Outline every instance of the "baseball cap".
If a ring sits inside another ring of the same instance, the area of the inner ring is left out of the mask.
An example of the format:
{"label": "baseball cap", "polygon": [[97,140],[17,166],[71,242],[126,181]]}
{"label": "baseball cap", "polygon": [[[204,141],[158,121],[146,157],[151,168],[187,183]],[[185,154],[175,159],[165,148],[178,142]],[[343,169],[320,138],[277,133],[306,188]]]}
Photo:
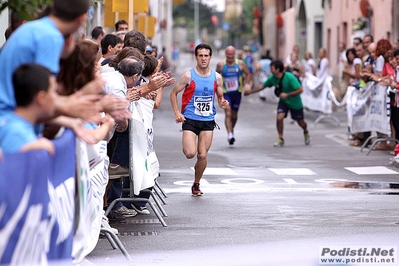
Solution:
{"label": "baseball cap", "polygon": [[153,50],[151,46],[149,45],[147,45],[146,48],[146,52],[149,51],[147,52],[152,52]]}

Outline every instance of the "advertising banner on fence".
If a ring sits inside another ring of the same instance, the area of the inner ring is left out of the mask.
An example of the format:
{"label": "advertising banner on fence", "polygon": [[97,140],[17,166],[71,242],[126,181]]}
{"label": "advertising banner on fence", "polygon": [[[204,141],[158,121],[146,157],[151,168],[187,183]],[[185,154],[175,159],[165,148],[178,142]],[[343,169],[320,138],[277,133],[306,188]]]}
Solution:
{"label": "advertising banner on fence", "polygon": [[42,265],[52,260],[71,260],[74,221],[75,203],[75,135],[70,131],[66,131],[60,138],[54,141],[56,151],[55,156],[49,155],[47,151],[40,150],[29,152],[4,155],[0,163],[0,264],[21,265]]}
{"label": "advertising banner on fence", "polygon": [[304,107],[312,111],[316,111],[320,112],[324,114],[332,114],[332,103],[331,99],[332,87],[332,77],[328,77],[327,79],[323,80],[319,79],[313,75],[307,73],[305,78],[302,80],[302,84],[303,92],[301,95],[302,102]]}
{"label": "advertising banner on fence", "polygon": [[152,113],[147,112],[145,104],[141,101],[135,101],[133,104],[132,121],[132,136],[130,137],[132,140],[131,151],[130,151],[134,158],[133,162],[133,172],[134,194],[138,195],[141,190],[155,186],[154,176],[158,176],[159,170],[159,165],[158,160],[155,154],[152,142]]}
{"label": "advertising banner on fence", "polygon": [[372,131],[390,135],[390,109],[389,98],[387,95],[387,88],[373,82],[368,82],[364,87],[359,90],[349,87],[347,91],[347,111],[349,124],[351,133],[356,133]]}

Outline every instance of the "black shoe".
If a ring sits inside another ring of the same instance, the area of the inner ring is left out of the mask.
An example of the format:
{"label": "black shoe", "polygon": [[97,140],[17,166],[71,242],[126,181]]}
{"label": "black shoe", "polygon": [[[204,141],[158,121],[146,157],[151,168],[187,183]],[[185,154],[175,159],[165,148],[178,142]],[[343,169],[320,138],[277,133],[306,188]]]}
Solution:
{"label": "black shoe", "polygon": [[113,211],[112,211],[107,215],[109,216],[107,216],[110,221],[122,221],[126,219],[124,216]]}
{"label": "black shoe", "polygon": [[235,141],[235,138],[233,137],[231,138],[229,138],[228,141],[230,145],[233,145]]}
{"label": "black shoe", "polygon": [[132,207],[137,213],[145,215],[149,215],[150,213],[150,211],[144,206],[142,206],[138,207],[133,204],[131,204]]}

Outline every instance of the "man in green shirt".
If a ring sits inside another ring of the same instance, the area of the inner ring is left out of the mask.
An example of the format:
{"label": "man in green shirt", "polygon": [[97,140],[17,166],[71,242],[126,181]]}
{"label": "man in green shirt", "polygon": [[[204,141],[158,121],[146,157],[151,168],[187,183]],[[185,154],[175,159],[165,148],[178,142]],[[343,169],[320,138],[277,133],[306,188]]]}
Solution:
{"label": "man in green shirt", "polygon": [[253,89],[244,91],[245,96],[255,93],[264,89],[265,88],[276,87],[275,94],[280,98],[277,109],[277,128],[279,140],[273,145],[276,147],[282,147],[284,144],[283,132],[284,126],[284,120],[287,116],[289,110],[290,111],[292,119],[296,121],[303,130],[305,143],[306,145],[310,144],[310,137],[307,128],[307,124],[304,119],[304,115],[302,103],[300,95],[303,91],[302,87],[299,81],[292,73],[284,71],[284,66],[282,60],[276,60],[271,63],[271,72],[272,74],[264,83],[257,86]]}

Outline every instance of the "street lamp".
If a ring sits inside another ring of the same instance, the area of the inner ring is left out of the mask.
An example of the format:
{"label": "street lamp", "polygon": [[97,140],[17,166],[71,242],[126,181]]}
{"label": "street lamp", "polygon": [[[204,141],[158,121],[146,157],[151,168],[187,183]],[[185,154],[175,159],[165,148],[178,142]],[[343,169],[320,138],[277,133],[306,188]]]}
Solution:
{"label": "street lamp", "polygon": [[201,0],[194,0],[194,40],[195,38],[194,43],[195,41],[196,45],[199,38],[199,1]]}

